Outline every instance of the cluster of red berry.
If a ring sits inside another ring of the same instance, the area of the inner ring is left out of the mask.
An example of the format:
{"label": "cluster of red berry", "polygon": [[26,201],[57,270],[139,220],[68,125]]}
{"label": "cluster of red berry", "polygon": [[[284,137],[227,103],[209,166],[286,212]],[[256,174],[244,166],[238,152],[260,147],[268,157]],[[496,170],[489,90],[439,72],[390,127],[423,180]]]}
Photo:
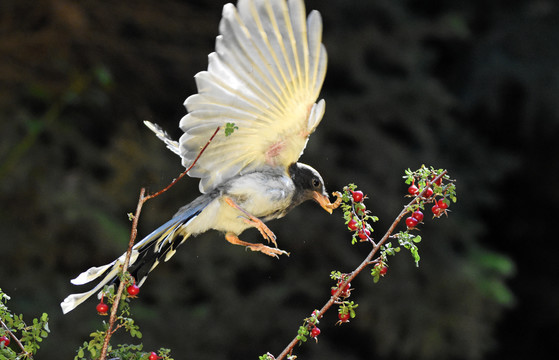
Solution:
{"label": "cluster of red berry", "polygon": [[[97,304],[96,309],[99,315],[107,315],[109,310],[109,306],[108,305],[104,303],[104,295],[102,295],[99,303]],[[128,286],[126,291],[127,291],[129,297],[132,298],[136,298],[140,291],[140,288],[134,283],[132,283],[132,284]]]}
{"label": "cluster of red berry", "polygon": [[344,274],[337,272],[332,272],[332,278],[337,280],[336,286],[331,287],[331,295],[334,299],[336,304],[340,304],[338,311],[338,324],[345,323],[349,322],[350,318],[355,317],[355,309],[358,305],[352,302],[347,300],[350,296],[353,289],[351,287],[351,283],[347,281],[348,279],[348,274]]}
{"label": "cluster of red berry", "polygon": [[[434,192],[431,187],[429,182],[426,183],[426,188],[423,193],[422,198],[431,200],[434,204],[431,209],[433,216],[438,218],[443,214],[447,215],[447,210],[449,206],[449,200],[445,197],[438,199],[429,199],[433,196]],[[405,222],[409,230],[415,228],[418,224],[422,222],[424,215],[418,208],[410,216],[406,218]],[[413,196],[416,196],[422,193],[423,190],[420,190],[413,182],[408,189],[408,193]],[[437,180],[435,175],[432,180],[434,184],[440,187],[442,184],[442,179],[440,176]]]}
{"label": "cluster of red berry", "polygon": [[367,211],[366,207],[362,201],[366,198],[362,191],[349,190],[351,193],[351,198],[353,205],[353,213],[350,219],[347,224],[349,230],[356,232],[358,237],[359,237],[360,241],[365,241],[369,240],[371,235],[371,231],[369,226],[363,218],[367,215]]}

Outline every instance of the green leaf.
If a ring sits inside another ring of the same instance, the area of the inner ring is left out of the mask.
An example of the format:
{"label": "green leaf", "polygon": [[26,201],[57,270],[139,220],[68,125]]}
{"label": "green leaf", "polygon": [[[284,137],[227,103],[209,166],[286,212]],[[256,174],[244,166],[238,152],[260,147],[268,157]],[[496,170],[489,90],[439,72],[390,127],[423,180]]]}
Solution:
{"label": "green leaf", "polygon": [[234,131],[240,129],[233,123],[227,122],[224,130],[227,137],[231,135]]}

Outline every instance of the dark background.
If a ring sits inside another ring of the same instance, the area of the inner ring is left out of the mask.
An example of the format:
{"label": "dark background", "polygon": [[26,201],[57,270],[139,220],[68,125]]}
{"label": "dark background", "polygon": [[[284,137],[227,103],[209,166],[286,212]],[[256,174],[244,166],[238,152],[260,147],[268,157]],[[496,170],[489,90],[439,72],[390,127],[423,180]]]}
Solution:
{"label": "dark background", "polygon": [[[421,228],[420,267],[404,252],[391,259],[388,275],[377,284],[364,272],[353,284],[352,300],[359,303],[356,320],[339,327],[333,310],[321,322],[320,342],[295,349],[301,359],[519,359],[558,353],[559,298],[555,206],[558,202],[559,56],[559,7],[554,1],[308,0],[307,8],[322,12],[329,67],[321,97],[328,104],[324,120],[311,139],[302,160],[320,170],[331,192],[353,181],[368,194],[367,207],[382,219],[375,225],[375,235],[380,237],[405,202],[406,187],[401,178],[404,170],[425,164],[448,169],[458,188],[458,200],[448,218],[427,219]],[[178,138],[184,98],[196,91],[193,75],[207,66],[207,56],[212,50],[224,1],[69,1],[3,0],[0,4],[0,288],[13,298],[7,305],[28,319],[49,312],[51,335],[45,341],[36,359],[69,359],[101,322],[92,299],[64,317],[58,304],[68,293],[85,290],[71,285],[68,280],[89,267],[110,262],[125,250],[130,226],[126,213],[134,211],[140,187],[158,190],[181,172],[180,161],[141,124],[146,119],[160,124]],[[171,348],[175,359],[254,359],[268,351],[277,355],[292,338],[304,317],[328,300],[331,270],[351,271],[369,251],[368,245],[351,246],[340,212],[330,216],[314,204],[307,202],[282,219],[269,224],[290,256],[276,260],[229,245],[214,231],[188,241],[173,259],[151,275],[133,306],[135,318],[143,330],[145,349]],[[185,179],[166,194],[148,203],[141,217],[140,233],[144,235],[171,217],[179,207],[197,196],[197,180]],[[242,235],[246,241],[261,241],[253,229]]]}

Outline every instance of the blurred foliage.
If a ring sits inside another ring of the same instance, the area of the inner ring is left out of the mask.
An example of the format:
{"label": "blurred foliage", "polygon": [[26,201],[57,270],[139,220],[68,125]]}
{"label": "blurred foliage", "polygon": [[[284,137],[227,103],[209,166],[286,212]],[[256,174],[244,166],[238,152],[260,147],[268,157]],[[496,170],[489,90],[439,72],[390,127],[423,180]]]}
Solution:
{"label": "blurred foliage", "polygon": [[[302,160],[318,168],[332,191],[354,182],[368,194],[367,207],[381,218],[374,230],[382,232],[404,203],[403,170],[426,164],[448,169],[457,180],[459,201],[453,208],[452,216],[422,229],[422,258],[419,270],[405,255],[392,259],[389,274],[377,285],[365,276],[353,284],[359,315],[347,326],[335,327],[335,313],[322,320],[320,344],[302,347],[301,359],[446,359],[515,358],[532,356],[535,343],[540,351],[557,352],[558,296],[557,242],[545,241],[545,250],[530,254],[529,244],[548,239],[554,213],[542,211],[559,200],[557,158],[559,70],[559,10],[553,1],[516,1],[308,0],[307,9],[318,9],[324,17],[324,40],[329,56],[329,68],[321,97],[327,100],[326,116],[309,143]],[[207,54],[212,50],[224,1],[137,1],[5,0],[0,3],[0,204],[0,286],[12,296],[11,309],[31,317],[49,312],[51,335],[41,346],[40,359],[69,358],[99,323],[92,301],[63,317],[57,304],[74,289],[67,281],[84,269],[111,261],[125,250],[130,224],[125,214],[133,209],[141,186],[159,189],[181,172],[180,161],[143,126],[142,120],[156,121],[176,137],[184,99],[195,91],[193,75],[207,66]],[[191,239],[173,260],[156,270],[142,289],[135,316],[143,330],[145,350],[170,347],[177,358],[214,359],[254,358],[267,351],[275,353],[283,348],[306,316],[329,296],[330,270],[349,271],[366,253],[350,245],[340,213],[330,217],[310,202],[270,225],[291,257],[275,260],[228,245],[217,232]],[[146,234],[198,194],[196,180],[184,180],[168,194],[148,203],[141,219],[140,232]],[[242,239],[260,241],[256,231],[247,231]]]}

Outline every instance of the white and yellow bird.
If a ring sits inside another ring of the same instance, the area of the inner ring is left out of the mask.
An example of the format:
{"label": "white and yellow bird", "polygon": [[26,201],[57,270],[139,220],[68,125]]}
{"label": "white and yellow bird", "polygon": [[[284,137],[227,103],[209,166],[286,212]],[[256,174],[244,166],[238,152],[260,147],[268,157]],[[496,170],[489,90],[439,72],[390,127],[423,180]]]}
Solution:
{"label": "white and yellow bird", "polygon": [[[227,123],[234,123],[237,129],[229,137],[221,129],[187,175],[200,179],[199,187],[202,195],[179,210],[175,216],[135,245],[131,256],[129,271],[141,287],[149,272],[162,260],[167,261],[187,238],[213,229],[224,232],[228,241],[271,256],[277,256],[288,253],[277,248],[275,235],[263,222],[285,216],[294,207],[307,200],[315,200],[330,213],[335,206],[330,203],[321,175],[310,166],[297,162],[305,147],[309,136],[321,121],[325,108],[324,99],[316,102],[325,77],[327,57],[322,41],[322,21],[319,12],[313,10],[307,18],[303,0],[239,0],[236,8],[232,3],[224,6],[214,52],[209,55],[208,69],[195,75],[198,93],[187,98],[185,104],[188,114],[181,119],[180,127],[184,132],[178,142],[173,140],[156,124],[145,123],[175,153],[181,157],[183,166],[189,167],[218,126],[224,129]],[[124,259],[124,255],[111,263],[100,267],[93,267],[72,280],[73,285],[81,285],[102,277],[103,279],[89,292],[69,295],[61,304],[64,313],[69,312],[103,287],[116,281]],[[249,227],[256,227],[267,241],[273,243],[275,247],[244,242],[237,237]]]}

